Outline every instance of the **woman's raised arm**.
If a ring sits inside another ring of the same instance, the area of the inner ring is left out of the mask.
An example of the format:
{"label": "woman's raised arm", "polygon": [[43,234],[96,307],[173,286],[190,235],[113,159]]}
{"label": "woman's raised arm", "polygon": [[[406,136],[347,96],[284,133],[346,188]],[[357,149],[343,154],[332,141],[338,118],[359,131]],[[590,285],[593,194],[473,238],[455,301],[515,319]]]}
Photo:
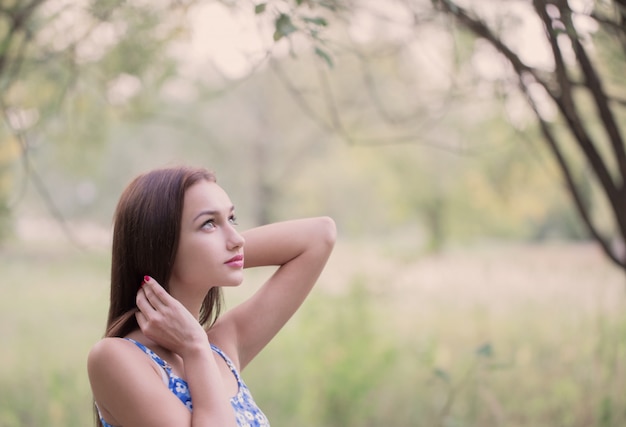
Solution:
{"label": "woman's raised arm", "polygon": [[278,268],[262,287],[249,299],[225,314],[215,326],[216,339],[220,341],[221,323],[225,326],[225,333],[234,334],[237,357],[242,370],[276,334],[296,311],[309,293],[323,269],[333,248],[336,238],[336,229],[334,221],[328,217],[316,217],[275,223],[252,229],[242,233],[246,240],[244,248],[244,264],[246,268],[262,266],[278,266]]}

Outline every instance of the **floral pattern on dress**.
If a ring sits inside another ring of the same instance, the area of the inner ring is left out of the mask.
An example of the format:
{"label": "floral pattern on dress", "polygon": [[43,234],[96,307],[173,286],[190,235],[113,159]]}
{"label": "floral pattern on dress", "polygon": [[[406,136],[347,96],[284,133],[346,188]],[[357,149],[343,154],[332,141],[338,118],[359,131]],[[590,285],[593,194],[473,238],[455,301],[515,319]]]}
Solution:
{"label": "floral pattern on dress", "polygon": [[256,404],[250,392],[233,363],[223,351],[211,343],[212,350],[219,354],[224,359],[237,381],[239,388],[238,394],[229,400],[235,411],[237,427],[270,427],[268,419]]}
{"label": "floral pattern on dress", "polygon": [[[270,427],[269,421],[265,415],[256,404],[250,392],[230,358],[219,348],[211,344],[211,349],[223,358],[229,368],[237,380],[238,386],[238,393],[230,401],[235,413],[236,421],[238,427]],[[143,351],[156,363],[165,371],[169,379],[168,387],[181,401],[191,411],[193,407],[187,382],[173,373],[171,368],[168,363],[161,358],[153,351],[142,344],[129,338],[125,338],[132,342]],[[106,423],[100,415],[101,421],[104,427],[113,427]]]}

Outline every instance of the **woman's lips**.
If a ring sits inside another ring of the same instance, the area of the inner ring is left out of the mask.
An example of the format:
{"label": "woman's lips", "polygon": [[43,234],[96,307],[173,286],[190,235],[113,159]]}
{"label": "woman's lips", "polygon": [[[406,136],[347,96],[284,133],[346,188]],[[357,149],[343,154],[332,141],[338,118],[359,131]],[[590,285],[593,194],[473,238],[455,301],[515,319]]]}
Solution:
{"label": "woman's lips", "polygon": [[242,268],[244,263],[244,260],[243,255],[236,255],[224,263],[227,265],[234,268]]}

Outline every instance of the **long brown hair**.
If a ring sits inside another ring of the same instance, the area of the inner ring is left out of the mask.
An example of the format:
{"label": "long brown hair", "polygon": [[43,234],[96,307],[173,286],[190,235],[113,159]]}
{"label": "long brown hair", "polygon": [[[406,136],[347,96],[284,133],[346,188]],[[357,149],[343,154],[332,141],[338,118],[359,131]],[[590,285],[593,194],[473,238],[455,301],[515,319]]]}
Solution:
{"label": "long brown hair", "polygon": [[[126,187],[119,200],[114,217],[112,252],[110,301],[105,337],[123,337],[139,327],[135,317],[136,310],[136,296],[145,274],[153,277],[169,293],[169,281],[178,246],[183,205],[186,190],[201,180],[216,182],[215,175],[204,168],[178,167],[153,170],[138,176]],[[223,302],[221,288],[213,287],[208,292],[201,307],[199,320],[202,325],[210,327],[220,314]],[[97,409],[94,404],[94,415],[97,426],[102,426]]]}
{"label": "long brown hair", "polygon": [[[135,298],[145,274],[152,277],[169,293],[169,281],[177,251],[184,198],[186,190],[200,180],[216,181],[215,175],[204,168],[178,167],[153,170],[137,177],[128,185],[122,194],[115,211],[112,250],[110,303],[105,336],[110,337],[123,337],[139,327],[134,316],[136,309]],[[200,313],[200,324],[211,324],[218,318],[222,305],[222,295],[219,287],[213,287],[208,293],[203,302]]]}

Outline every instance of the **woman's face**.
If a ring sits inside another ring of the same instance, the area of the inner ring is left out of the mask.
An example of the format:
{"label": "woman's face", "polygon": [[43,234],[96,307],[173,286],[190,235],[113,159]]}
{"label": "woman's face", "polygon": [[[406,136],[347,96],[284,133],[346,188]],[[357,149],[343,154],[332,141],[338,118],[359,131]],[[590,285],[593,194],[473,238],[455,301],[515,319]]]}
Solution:
{"label": "woman's face", "polygon": [[225,191],[214,182],[202,180],[189,187],[185,193],[178,250],[172,271],[170,289],[180,286],[186,290],[195,291],[204,296],[209,288],[216,286],[237,286],[243,281],[243,248],[244,240],[234,227],[236,225],[233,205]]}

